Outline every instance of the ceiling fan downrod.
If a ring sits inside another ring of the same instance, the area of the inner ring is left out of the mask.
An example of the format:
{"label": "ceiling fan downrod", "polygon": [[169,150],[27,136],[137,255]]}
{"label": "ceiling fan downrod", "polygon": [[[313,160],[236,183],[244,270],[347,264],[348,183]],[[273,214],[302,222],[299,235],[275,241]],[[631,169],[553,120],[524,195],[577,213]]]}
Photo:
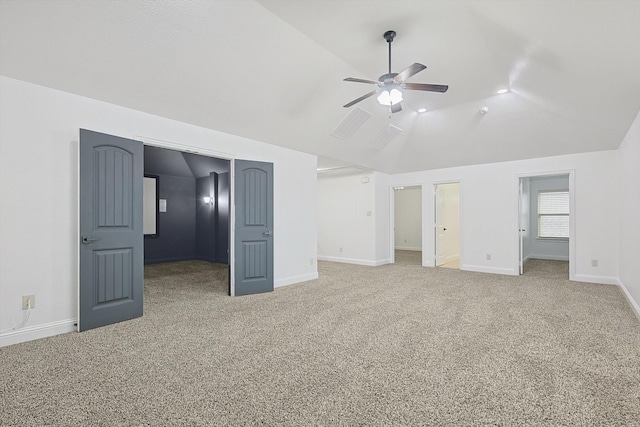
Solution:
{"label": "ceiling fan downrod", "polygon": [[386,41],[387,41],[388,45],[388,73],[390,76],[391,72],[391,44],[396,36],[396,32],[392,30],[390,30],[385,32],[383,36]]}

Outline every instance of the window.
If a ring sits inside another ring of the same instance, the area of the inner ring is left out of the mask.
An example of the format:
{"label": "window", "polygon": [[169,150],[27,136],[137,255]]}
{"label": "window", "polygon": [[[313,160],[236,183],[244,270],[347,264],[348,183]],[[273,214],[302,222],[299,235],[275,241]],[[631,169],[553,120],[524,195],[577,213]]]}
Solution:
{"label": "window", "polygon": [[540,191],[538,194],[538,238],[569,238],[569,191]]}

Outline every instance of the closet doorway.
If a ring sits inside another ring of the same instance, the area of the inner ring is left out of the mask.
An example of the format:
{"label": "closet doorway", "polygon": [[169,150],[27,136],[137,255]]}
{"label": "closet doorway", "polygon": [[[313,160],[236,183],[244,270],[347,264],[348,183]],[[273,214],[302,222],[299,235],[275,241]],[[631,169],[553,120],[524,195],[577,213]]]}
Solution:
{"label": "closet doorway", "polygon": [[393,188],[393,214],[394,222],[392,242],[393,246],[394,262],[398,264],[417,265],[423,265],[422,258],[422,188],[419,184],[409,186],[398,186]]}

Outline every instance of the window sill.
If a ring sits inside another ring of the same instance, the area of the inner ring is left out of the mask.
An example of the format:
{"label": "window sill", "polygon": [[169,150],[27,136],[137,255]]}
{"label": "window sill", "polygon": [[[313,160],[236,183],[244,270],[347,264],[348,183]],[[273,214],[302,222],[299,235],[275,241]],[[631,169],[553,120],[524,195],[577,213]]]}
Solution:
{"label": "window sill", "polygon": [[561,243],[564,242],[568,242],[569,240],[569,238],[561,237],[536,237],[536,241],[553,242]]}

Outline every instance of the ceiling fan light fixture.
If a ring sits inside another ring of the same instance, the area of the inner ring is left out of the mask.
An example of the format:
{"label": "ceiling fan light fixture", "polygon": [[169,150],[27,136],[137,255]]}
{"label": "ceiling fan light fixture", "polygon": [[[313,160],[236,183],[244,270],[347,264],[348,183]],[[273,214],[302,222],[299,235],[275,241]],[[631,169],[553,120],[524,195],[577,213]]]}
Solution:
{"label": "ceiling fan light fixture", "polygon": [[390,90],[383,90],[377,98],[378,102],[382,105],[388,106],[395,105],[399,103],[403,100],[402,92],[395,88]]}

